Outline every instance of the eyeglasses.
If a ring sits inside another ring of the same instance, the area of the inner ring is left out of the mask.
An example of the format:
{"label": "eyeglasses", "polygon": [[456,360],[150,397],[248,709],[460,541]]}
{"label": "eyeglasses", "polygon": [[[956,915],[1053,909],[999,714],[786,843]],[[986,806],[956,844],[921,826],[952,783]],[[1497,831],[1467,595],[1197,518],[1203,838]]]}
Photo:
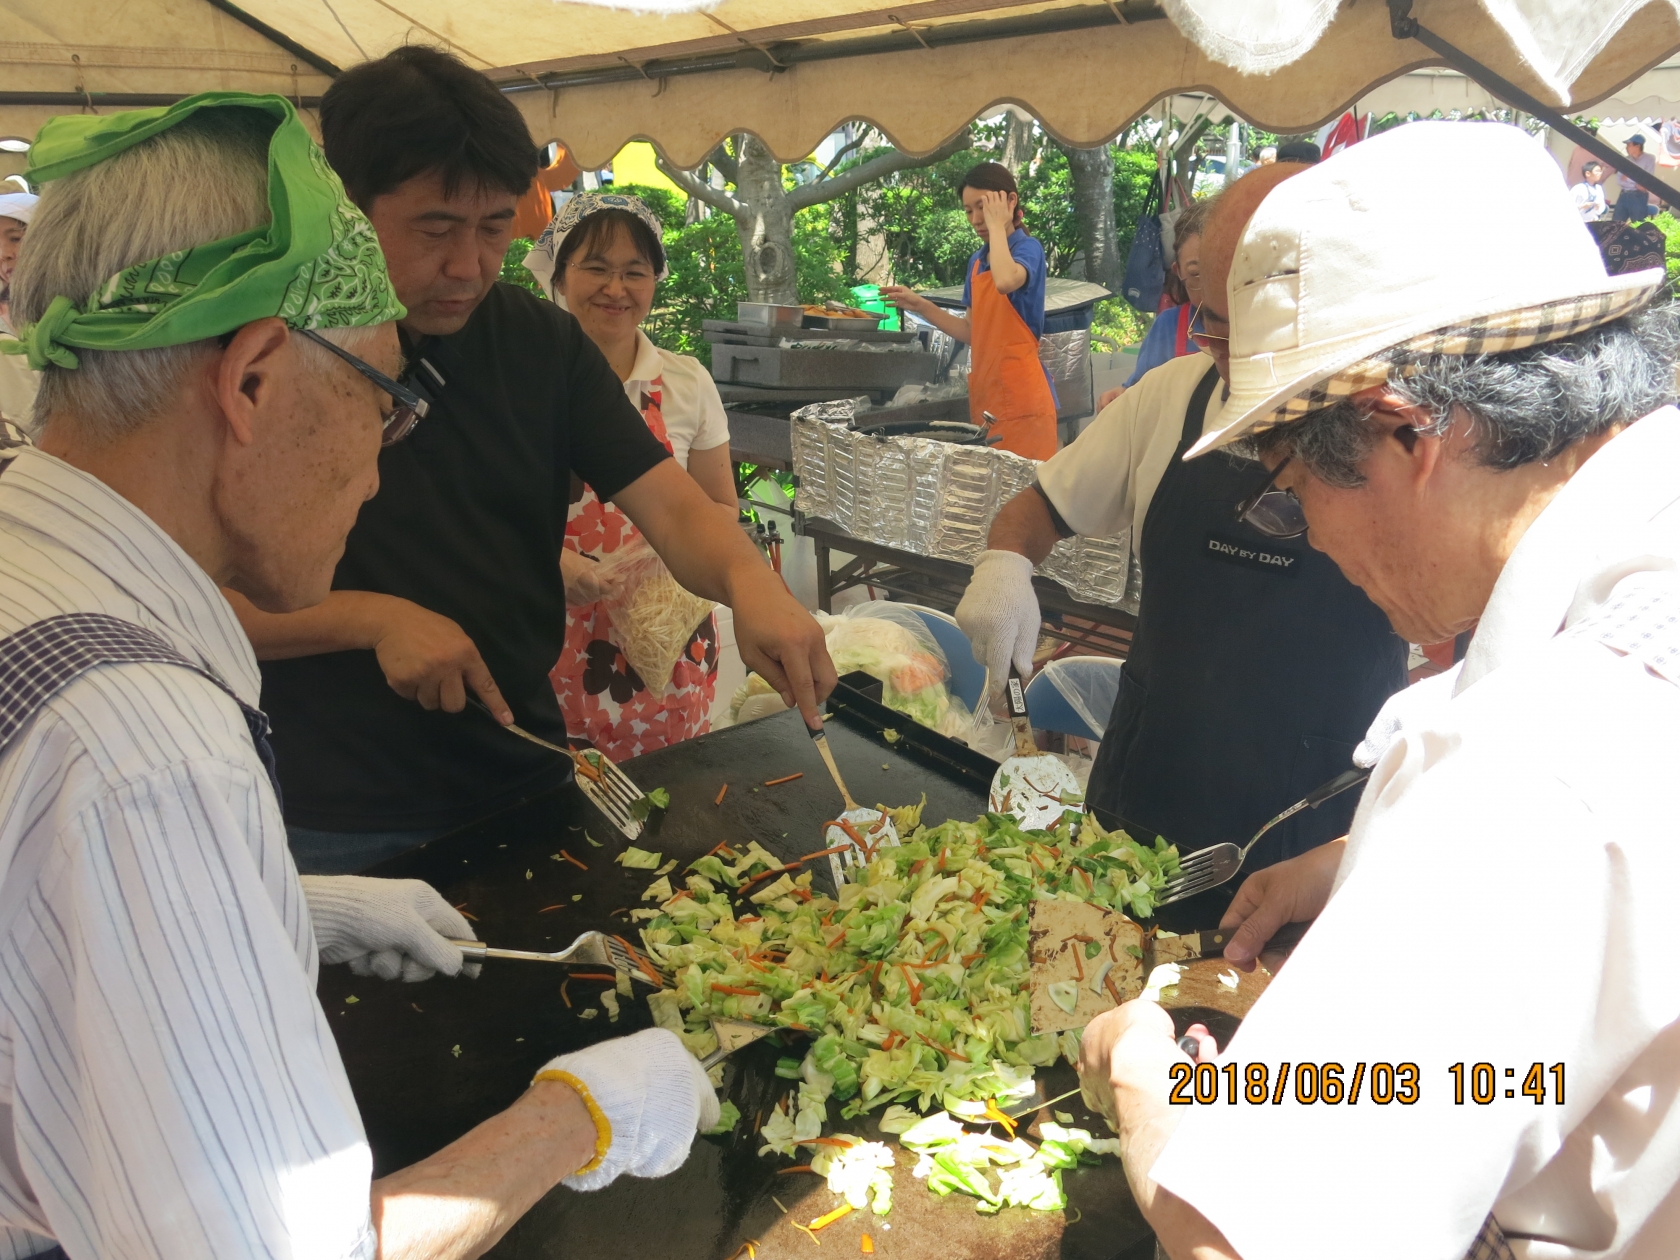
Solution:
{"label": "eyeglasses", "polygon": [[1201,316],[1202,306],[1199,304],[1193,308],[1190,322],[1191,330],[1188,334],[1189,339],[1201,349],[1212,352],[1213,346],[1208,343],[1215,342],[1228,342],[1228,337],[1206,333],[1195,329],[1196,322]]}
{"label": "eyeglasses", "polygon": [[1268,471],[1265,479],[1254,492],[1236,506],[1235,518],[1270,538],[1287,539],[1299,537],[1307,533],[1308,525],[1301,504],[1292,490],[1275,488],[1275,478],[1291,462],[1291,455]]}
{"label": "eyeglasses", "polygon": [[595,262],[567,263],[568,268],[579,272],[592,281],[603,286],[615,278],[620,280],[628,287],[644,287],[657,281],[655,273],[645,265],[635,265],[624,268],[610,268]]}
{"label": "eyeglasses", "polygon": [[338,346],[313,330],[295,329],[303,336],[326,349],[349,365],[393,399],[393,406],[382,412],[381,447],[389,447],[405,439],[428,413],[430,404],[417,393],[389,377],[363,360]]}

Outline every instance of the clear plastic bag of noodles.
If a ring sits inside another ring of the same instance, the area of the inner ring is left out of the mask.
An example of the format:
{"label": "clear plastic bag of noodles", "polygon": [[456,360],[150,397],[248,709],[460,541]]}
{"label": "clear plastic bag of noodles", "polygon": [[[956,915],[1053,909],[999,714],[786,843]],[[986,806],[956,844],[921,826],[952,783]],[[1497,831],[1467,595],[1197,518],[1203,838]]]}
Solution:
{"label": "clear plastic bag of noodles", "polygon": [[672,691],[674,670],[698,628],[713,613],[714,603],[684,589],[639,532],[620,548],[602,559],[600,576],[610,591],[602,600],[611,624],[610,635],[651,695],[664,696]]}

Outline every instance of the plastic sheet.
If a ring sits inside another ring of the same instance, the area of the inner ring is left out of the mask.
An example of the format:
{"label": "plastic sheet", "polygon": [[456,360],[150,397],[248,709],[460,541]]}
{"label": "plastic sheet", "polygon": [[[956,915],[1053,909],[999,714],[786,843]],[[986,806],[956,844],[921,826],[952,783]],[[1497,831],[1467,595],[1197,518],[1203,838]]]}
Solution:
{"label": "plastic sheet", "polygon": [[[813,404],[792,413],[791,432],[795,472],[799,479],[797,510],[832,522],[855,537],[910,553],[972,564],[984,548],[991,521],[1003,504],[1032,484],[1037,463],[994,448],[958,445],[924,439],[863,435],[846,428],[863,399]],[[1060,541],[1036,571],[1061,583],[1075,599],[1136,612],[1142,576],[1132,561],[1129,530],[1107,538],[1076,538]]]}
{"label": "plastic sheet", "polygon": [[1047,662],[1041,671],[1045,679],[1061,696],[1081,721],[1085,723],[1100,741],[1110,719],[1118,692],[1122,662],[1111,658],[1093,657],[1069,657]]}

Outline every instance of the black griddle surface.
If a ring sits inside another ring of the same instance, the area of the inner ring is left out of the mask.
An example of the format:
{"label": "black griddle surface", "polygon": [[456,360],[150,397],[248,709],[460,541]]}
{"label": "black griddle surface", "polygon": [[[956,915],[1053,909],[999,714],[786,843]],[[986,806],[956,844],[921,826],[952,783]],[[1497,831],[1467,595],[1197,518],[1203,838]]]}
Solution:
{"label": "black griddle surface", "polygon": [[[639,983],[617,1024],[577,1016],[606,985],[572,981],[572,1011],[560,999],[566,967],[489,961],[476,981],[437,978],[413,986],[355,977],[344,967],[323,967],[318,992],[338,1041],[374,1154],[377,1176],[425,1157],[512,1102],[549,1057],[652,1025]],[[557,1187],[490,1254],[504,1260],[567,1256],[634,1256],[657,1260],[727,1260],[747,1238],[759,1240],[762,1260],[798,1253],[822,1260],[811,1240],[789,1227],[774,1195],[802,1222],[832,1208],[838,1200],[814,1176],[774,1174],[790,1161],[758,1155],[751,1123],[791,1087],[772,1072],[779,1054],[803,1054],[803,1040],[780,1049],[771,1038],[732,1057],[725,1089],[746,1118],[733,1137],[699,1139],[682,1170],[658,1181],[625,1178],[592,1195]],[[639,939],[623,911],[635,906],[652,873],[624,870],[610,859],[628,843],[571,787],[538,797],[385,864],[368,873],[424,879],[471,915],[483,940],[508,948],[555,950],[592,927]],[[823,847],[822,824],[843,806],[797,714],[790,712],[707,735],[624,763],[623,768],[643,791],[663,787],[672,794],[669,811],[656,811],[639,845],[685,864],[725,840],[742,845],[752,838],[788,860]],[[1065,1175],[1078,1223],[1065,1227],[1062,1215],[1013,1210],[983,1218],[961,1195],[938,1200],[910,1176],[911,1158],[900,1151],[893,1211],[884,1221],[856,1211],[819,1235],[839,1255],[858,1254],[860,1232],[870,1232],[878,1256],[1148,1260],[1153,1244],[1114,1161]],[[887,744],[868,700],[840,695],[831,706],[830,744],[842,773],[859,803],[909,804],[928,794],[925,823],[978,817],[985,809],[984,761],[936,736]],[[1042,1070],[1048,1097],[1076,1084],[1071,1068]],[[840,1120],[834,1103],[830,1126],[874,1137],[872,1124]],[[1091,1128],[1101,1125],[1072,1099],[1057,1105]],[[762,783],[798,771],[805,777],[772,788]],[[589,867],[586,872],[555,856],[563,849]],[[910,720],[891,715],[900,734],[912,734]],[[721,806],[713,803],[725,781],[731,785]]]}

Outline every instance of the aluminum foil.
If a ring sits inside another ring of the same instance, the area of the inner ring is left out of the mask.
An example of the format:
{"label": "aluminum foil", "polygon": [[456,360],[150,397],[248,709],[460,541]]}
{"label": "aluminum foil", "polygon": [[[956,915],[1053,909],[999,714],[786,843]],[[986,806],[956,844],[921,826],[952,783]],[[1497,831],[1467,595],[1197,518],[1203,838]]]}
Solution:
{"label": "aluminum foil", "polygon": [[[831,521],[854,537],[914,554],[972,564],[983,550],[992,520],[1002,505],[1032,484],[1037,462],[994,448],[958,445],[926,439],[865,436],[845,428],[861,399],[813,404],[792,413],[791,430],[794,469],[799,481],[795,507],[801,512]],[[1074,599],[1136,612],[1141,578],[1126,530],[1107,538],[1077,537],[1059,542],[1036,572],[1060,583]]]}

